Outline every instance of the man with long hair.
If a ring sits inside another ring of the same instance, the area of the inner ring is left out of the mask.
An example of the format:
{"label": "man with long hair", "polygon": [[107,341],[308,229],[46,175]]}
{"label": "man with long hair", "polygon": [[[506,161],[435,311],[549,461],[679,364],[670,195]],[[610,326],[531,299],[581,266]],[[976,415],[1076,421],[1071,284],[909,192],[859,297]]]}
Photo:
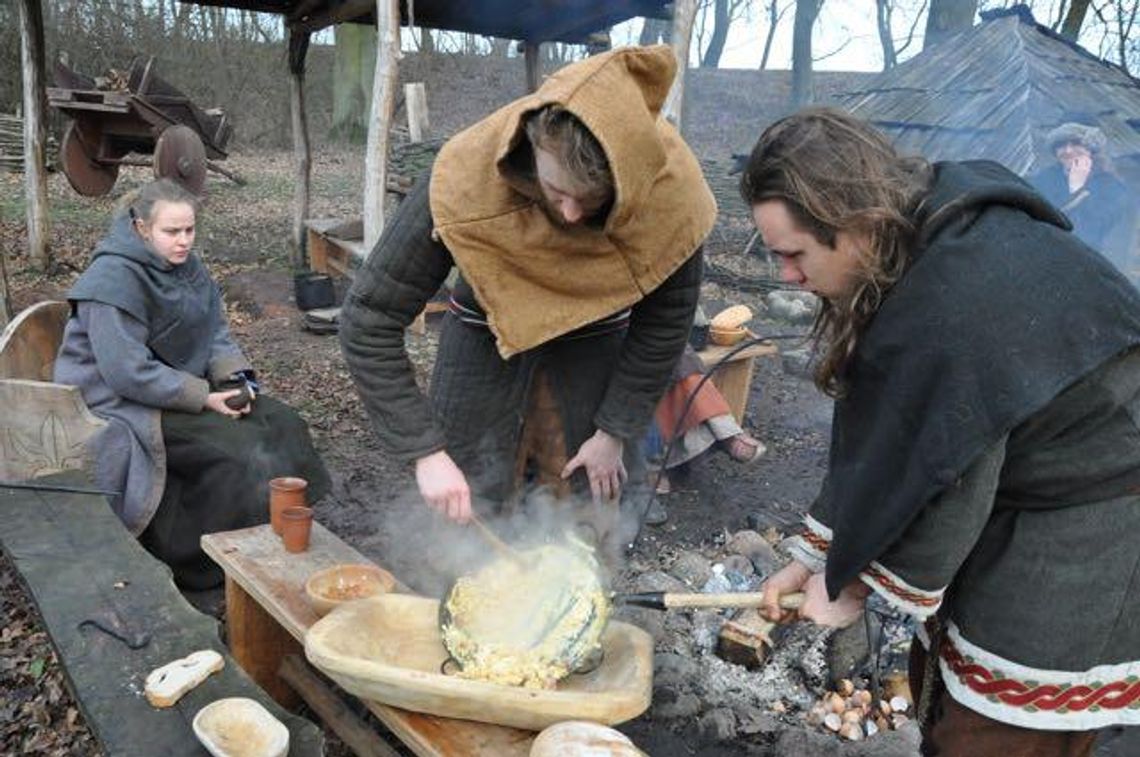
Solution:
{"label": "man with long hair", "polygon": [[794,548],[796,559],[766,582],[766,615],[779,618],[778,595],[805,590],[802,617],[838,627],[856,621],[870,592],[926,622],[912,650],[911,675],[924,736],[924,755],[1090,755],[1097,727],[1140,724],[1140,553],[1131,537],[1140,524],[1140,296],[1107,261],[1068,232],[1069,222],[1019,178],[993,162],[935,163],[904,159],[870,126],[840,111],[821,109],[794,114],[767,129],[752,152],[740,186],[765,243],[780,259],[784,279],[819,294],[824,304],[813,329],[821,352],[815,381],[836,399],[827,477]]}

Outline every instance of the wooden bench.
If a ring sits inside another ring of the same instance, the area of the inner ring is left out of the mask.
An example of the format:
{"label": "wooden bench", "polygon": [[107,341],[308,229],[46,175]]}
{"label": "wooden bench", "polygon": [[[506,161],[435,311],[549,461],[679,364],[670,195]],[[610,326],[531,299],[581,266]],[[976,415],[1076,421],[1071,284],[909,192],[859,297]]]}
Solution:
{"label": "wooden bench", "polygon": [[70,309],[67,302],[45,301],[25,309],[0,333],[0,408],[4,409],[0,416],[0,480],[17,481],[64,470],[82,468],[86,461],[85,442],[106,424],[92,414],[85,406],[79,388],[52,382],[54,364]]}
{"label": "wooden bench", "polygon": [[[743,425],[754,371],[755,359],[759,357],[773,357],[779,355],[778,347],[770,343],[760,343],[743,349],[728,360],[713,375],[711,380],[726,400],[737,423]],[[735,348],[711,344],[697,354],[708,371]]]}
{"label": "wooden bench", "polygon": [[[85,721],[108,755],[207,755],[192,731],[191,721],[202,707],[220,698],[239,696],[257,700],[290,729],[290,756],[323,755],[324,737],[315,725],[282,709],[243,672],[219,639],[217,621],[195,610],[174,586],[169,569],[146,552],[126,530],[102,496],[79,493],[22,490],[0,487],[0,539],[36,605]],[[184,695],[172,708],[154,709],[144,697],[144,678],[154,669],[201,649],[215,649],[227,660],[224,668]],[[34,481],[41,486],[91,486],[82,473],[71,471]]]}
{"label": "wooden bench", "polygon": [[[315,521],[308,551],[296,555],[285,552],[280,539],[268,525],[202,536],[202,549],[223,568],[226,575],[226,618],[229,644],[234,657],[256,682],[276,697],[290,702],[294,694],[277,673],[287,655],[303,655],[302,644],[306,630],[319,619],[310,607],[304,593],[304,583],[313,572],[336,564],[371,562]],[[502,757],[527,756],[535,733],[501,726],[447,718],[408,711],[365,700],[364,705],[414,753],[434,757],[473,756]]]}

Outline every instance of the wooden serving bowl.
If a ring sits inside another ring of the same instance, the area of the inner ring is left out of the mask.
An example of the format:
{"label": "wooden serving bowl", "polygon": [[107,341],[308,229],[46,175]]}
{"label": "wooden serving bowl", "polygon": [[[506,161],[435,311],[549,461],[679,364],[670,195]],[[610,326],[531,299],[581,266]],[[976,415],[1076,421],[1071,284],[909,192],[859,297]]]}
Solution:
{"label": "wooden serving bowl", "polygon": [[742,326],[726,328],[709,327],[709,339],[715,344],[721,346],[732,346],[737,344],[744,340],[748,335],[747,329]]}
{"label": "wooden serving bowl", "polygon": [[395,578],[387,571],[374,565],[363,563],[337,565],[313,574],[306,582],[305,591],[311,607],[318,616],[323,616],[337,607],[348,602],[373,597],[390,592],[395,586]]}

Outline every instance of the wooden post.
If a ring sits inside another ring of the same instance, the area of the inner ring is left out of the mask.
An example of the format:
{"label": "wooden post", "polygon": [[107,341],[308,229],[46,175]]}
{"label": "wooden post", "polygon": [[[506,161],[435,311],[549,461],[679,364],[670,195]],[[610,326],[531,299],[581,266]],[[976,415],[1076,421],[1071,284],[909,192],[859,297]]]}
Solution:
{"label": "wooden post", "polygon": [[375,67],[365,163],[365,179],[363,212],[365,249],[370,251],[380,237],[384,222],[384,204],[386,191],[389,132],[394,102],[394,94],[397,81],[397,61],[399,50],[399,0],[376,0],[377,43]]}
{"label": "wooden post", "polygon": [[526,71],[526,79],[528,92],[533,92],[537,90],[541,82],[541,62],[539,54],[540,43],[528,41],[524,41],[523,48]]}
{"label": "wooden post", "polygon": [[423,82],[405,83],[405,99],[409,131],[409,139],[411,143],[417,143],[423,141],[426,137],[430,128],[428,109],[425,86]]}
{"label": "wooden post", "polygon": [[698,0],[676,0],[674,7],[672,44],[678,65],[677,73],[663,108],[663,115],[680,130],[681,124],[684,83],[688,66],[690,41],[698,5]]}
{"label": "wooden post", "polygon": [[297,272],[306,268],[306,240],[304,223],[309,214],[310,200],[311,154],[304,100],[304,66],[309,40],[308,32],[295,32],[291,35],[289,44],[290,102],[295,168],[295,177],[293,215],[290,241],[292,266]]}
{"label": "wooden post", "polygon": [[301,645],[251,596],[235,581],[227,575],[225,588],[227,636],[228,645],[235,660],[248,675],[277,702],[287,708],[294,708],[300,701],[299,695],[279,675],[280,665],[287,655],[303,653]]}
{"label": "wooden post", "polygon": [[[48,237],[47,182],[45,166],[44,84],[44,35],[41,0],[18,0],[21,26],[21,58],[23,89],[24,129],[24,170],[26,197],[26,212],[29,258],[33,266],[44,271],[49,265]],[[3,303],[8,307],[6,295]]]}

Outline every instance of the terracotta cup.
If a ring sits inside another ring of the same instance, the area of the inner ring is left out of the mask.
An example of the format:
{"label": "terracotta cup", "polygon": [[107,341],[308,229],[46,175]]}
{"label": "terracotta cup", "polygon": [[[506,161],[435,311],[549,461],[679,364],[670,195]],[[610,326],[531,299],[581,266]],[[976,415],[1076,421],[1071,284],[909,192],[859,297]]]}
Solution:
{"label": "terracotta cup", "polygon": [[288,507],[281,513],[282,537],[286,551],[292,553],[304,552],[308,549],[313,518],[313,512],[311,508],[305,507]]}
{"label": "terracotta cup", "polygon": [[307,507],[307,489],[308,483],[305,479],[297,477],[280,477],[269,480],[270,496],[269,502],[271,527],[276,534],[281,535],[282,531],[281,513],[288,507]]}

